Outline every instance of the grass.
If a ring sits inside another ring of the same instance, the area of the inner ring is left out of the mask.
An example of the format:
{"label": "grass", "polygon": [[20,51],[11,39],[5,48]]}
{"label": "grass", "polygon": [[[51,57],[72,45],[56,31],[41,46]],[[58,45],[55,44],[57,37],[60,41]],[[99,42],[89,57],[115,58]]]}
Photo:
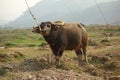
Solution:
{"label": "grass", "polygon": [[45,41],[43,37],[39,34],[35,34],[31,32],[32,30],[27,29],[25,30],[0,30],[1,34],[0,32],[0,44],[1,42],[0,46],[5,46],[10,47],[14,46],[12,47],[16,46],[14,47],[27,46],[32,46],[30,45],[34,46],[38,46],[42,44],[43,43],[45,43]]}
{"label": "grass", "polygon": [[5,76],[7,73],[8,72],[4,69],[0,69],[0,76]]}
{"label": "grass", "polygon": [[[72,70],[78,73],[84,72],[93,75],[102,75],[104,74],[109,76],[110,74],[104,72],[108,71],[115,74],[116,75],[120,75],[120,73],[116,71],[118,70],[119,72],[120,63],[117,61],[120,61],[120,31],[119,33],[120,26],[104,27],[106,26],[100,27],[87,27],[88,34],[89,40],[92,39],[88,46],[87,50],[88,58],[89,63],[94,66],[90,66],[89,64],[84,64],[84,63],[79,66],[78,65],[77,57],[74,51],[65,51],[63,56],[62,57],[61,61],[61,65],[56,65],[55,64],[55,68],[60,69],[68,70]],[[44,55],[52,53],[49,47],[46,47],[47,43],[44,39],[40,34],[35,34],[31,32],[33,30],[27,29],[25,30],[0,30],[0,47],[4,46],[7,48],[1,49],[0,50],[0,55],[7,55],[8,57],[3,58],[7,61],[0,62],[0,64],[5,64],[9,62],[23,62],[27,59],[35,59],[33,58],[46,54]],[[35,60],[39,62],[39,64],[37,64],[35,63],[34,65],[41,68],[42,69],[48,68],[49,65],[54,66],[54,65],[50,64],[46,64],[46,62],[40,62],[37,60]],[[109,33],[113,33],[113,35],[110,40],[107,41],[105,36],[101,33],[105,33],[103,32]],[[15,51],[24,55],[24,57],[20,57],[20,56],[12,58],[14,57],[9,56],[14,53],[16,54]],[[0,72],[1,72],[0,75],[4,76],[6,73],[5,71],[1,69]]]}
{"label": "grass", "polygon": [[[47,43],[44,39],[40,34],[35,34],[30,31],[32,31],[31,29],[27,29],[23,30],[24,29],[19,30],[15,29],[17,30],[0,30],[0,46],[10,47],[12,48],[13,46],[13,48],[17,47],[21,47],[21,50],[20,51],[18,50],[20,49],[16,50],[26,55],[31,58],[32,57],[34,57],[34,55],[38,55],[42,53],[46,53],[47,51],[47,53],[50,51],[41,50],[37,49],[37,50],[32,48],[35,47],[40,47],[46,45]],[[99,48],[95,50],[93,49],[92,50],[94,51],[89,51],[90,48],[88,46],[88,54],[89,52],[92,53],[98,53],[105,52],[105,51],[104,47],[112,45],[116,45],[120,44],[120,36],[119,38],[120,33],[119,32],[120,26],[108,26],[110,27],[103,26],[100,26],[96,27],[87,27],[88,34],[89,40],[92,39],[92,42],[89,43],[89,45],[92,49],[92,45],[94,49],[95,48]],[[112,32],[113,34],[113,35],[109,41],[107,42],[101,42],[101,41],[106,39],[106,38],[102,33],[105,32]],[[68,51],[66,51],[64,55],[66,55],[71,58],[76,56],[73,51],[72,53]],[[5,54],[9,52],[10,50],[7,51],[6,49],[4,50],[0,50],[0,52],[4,52]],[[101,47],[103,47],[103,50],[98,49]],[[30,48],[25,48],[28,47]],[[25,49],[22,49],[23,48]]]}

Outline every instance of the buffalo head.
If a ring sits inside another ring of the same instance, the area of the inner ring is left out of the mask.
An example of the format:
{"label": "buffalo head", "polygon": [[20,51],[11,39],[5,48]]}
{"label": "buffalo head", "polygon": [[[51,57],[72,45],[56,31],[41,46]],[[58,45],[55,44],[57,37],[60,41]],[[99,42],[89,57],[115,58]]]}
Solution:
{"label": "buffalo head", "polygon": [[33,31],[31,32],[40,33],[44,36],[48,36],[49,35],[51,31],[56,31],[60,26],[64,25],[64,22],[60,21],[52,22],[49,21],[45,22],[40,22],[42,23],[38,26],[37,27],[33,27]]}

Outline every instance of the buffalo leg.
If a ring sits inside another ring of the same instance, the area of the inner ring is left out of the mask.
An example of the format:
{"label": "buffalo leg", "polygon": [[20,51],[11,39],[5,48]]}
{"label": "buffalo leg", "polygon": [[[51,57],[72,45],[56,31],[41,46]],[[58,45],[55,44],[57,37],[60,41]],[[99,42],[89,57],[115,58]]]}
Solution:
{"label": "buffalo leg", "polygon": [[63,52],[63,50],[59,50],[61,51],[58,51],[58,55],[56,57],[56,62],[59,66],[60,64],[60,57],[62,56]]}
{"label": "buffalo leg", "polygon": [[78,57],[79,65],[81,63],[82,59],[82,53],[81,49],[79,49],[75,50],[75,51]]}
{"label": "buffalo leg", "polygon": [[62,48],[58,49],[58,50],[55,54],[55,59],[57,64],[60,65],[60,58],[63,54],[64,48]]}
{"label": "buffalo leg", "polygon": [[88,63],[86,51],[86,48],[82,48],[84,56],[84,60],[87,64]]}

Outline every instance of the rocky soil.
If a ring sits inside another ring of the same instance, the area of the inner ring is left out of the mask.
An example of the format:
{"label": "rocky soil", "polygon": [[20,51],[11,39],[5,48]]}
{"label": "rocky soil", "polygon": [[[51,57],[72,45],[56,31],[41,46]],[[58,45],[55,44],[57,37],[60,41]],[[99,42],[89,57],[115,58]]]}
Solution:
{"label": "rocky soil", "polygon": [[[108,63],[111,59],[110,57],[102,57],[94,56],[89,56],[89,58],[91,57],[91,60],[89,64],[83,63],[82,62],[79,66],[77,63],[77,60],[75,59],[71,59],[67,57],[62,58],[61,64],[59,65],[55,64],[52,56],[47,54],[44,55],[30,59],[25,59],[24,61],[17,63],[7,63],[3,65],[0,66],[0,75],[2,71],[5,75],[2,76],[0,80],[120,80],[120,76],[113,72],[115,71],[119,71],[120,66],[118,62],[114,62]],[[105,69],[100,69],[104,67]],[[109,70],[105,70],[107,69],[111,69]],[[110,71],[112,70],[113,68],[113,71]],[[103,63],[104,62],[106,63]]]}

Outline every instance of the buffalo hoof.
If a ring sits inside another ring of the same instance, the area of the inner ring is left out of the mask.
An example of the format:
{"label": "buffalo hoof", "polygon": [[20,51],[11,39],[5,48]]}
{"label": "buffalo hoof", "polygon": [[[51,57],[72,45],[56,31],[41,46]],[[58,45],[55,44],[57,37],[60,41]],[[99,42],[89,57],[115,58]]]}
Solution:
{"label": "buffalo hoof", "polygon": [[55,57],[55,63],[56,65],[60,65],[60,57]]}
{"label": "buffalo hoof", "polygon": [[89,63],[88,60],[82,60],[86,63]]}

